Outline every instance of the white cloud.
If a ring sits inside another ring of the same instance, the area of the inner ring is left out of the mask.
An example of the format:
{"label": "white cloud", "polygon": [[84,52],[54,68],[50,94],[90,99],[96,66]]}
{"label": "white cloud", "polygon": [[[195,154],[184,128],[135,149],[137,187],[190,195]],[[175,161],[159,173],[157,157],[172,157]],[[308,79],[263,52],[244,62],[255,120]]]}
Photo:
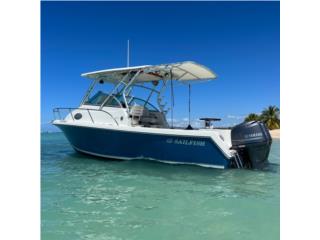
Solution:
{"label": "white cloud", "polygon": [[167,118],[167,122],[172,122],[170,121],[174,122],[178,122],[179,120],[175,118],[171,119],[173,118]]}
{"label": "white cloud", "polygon": [[242,115],[227,115],[227,118],[232,119],[243,119],[246,117]]}

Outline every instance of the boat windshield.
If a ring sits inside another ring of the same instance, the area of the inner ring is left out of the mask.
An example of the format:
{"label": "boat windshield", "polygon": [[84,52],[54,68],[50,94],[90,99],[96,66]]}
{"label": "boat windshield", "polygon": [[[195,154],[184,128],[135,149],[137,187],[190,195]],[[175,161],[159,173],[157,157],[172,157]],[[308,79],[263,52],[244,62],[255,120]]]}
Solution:
{"label": "boat windshield", "polygon": [[[151,111],[159,111],[157,108],[148,102],[142,99],[130,96],[127,96],[126,99],[129,107],[136,106],[142,106]],[[88,105],[92,105],[99,106],[104,102],[109,95],[101,91],[98,91],[97,93],[87,100],[84,104]],[[118,94],[116,95],[112,95],[107,101],[104,105],[104,106],[109,107],[119,107],[126,108],[125,101],[124,103],[123,95]]]}
{"label": "boat windshield", "polygon": [[[84,104],[89,105],[100,106],[110,95],[105,93],[101,91],[98,91],[97,93],[87,100]],[[104,105],[104,106],[113,107],[124,107],[125,109],[125,104],[123,100],[121,100],[122,98],[122,96],[118,95],[112,95],[107,101]]]}
{"label": "boat windshield", "polygon": [[101,105],[108,95],[108,94],[101,92],[103,91],[98,91],[97,93],[87,100],[84,104],[89,105]]}
{"label": "boat windshield", "polygon": [[144,100],[139,98],[133,97],[129,102],[129,104],[128,102],[129,107],[135,106],[139,105],[137,106],[142,106],[150,111],[154,111],[158,112],[159,110],[154,106],[148,102],[147,102]]}

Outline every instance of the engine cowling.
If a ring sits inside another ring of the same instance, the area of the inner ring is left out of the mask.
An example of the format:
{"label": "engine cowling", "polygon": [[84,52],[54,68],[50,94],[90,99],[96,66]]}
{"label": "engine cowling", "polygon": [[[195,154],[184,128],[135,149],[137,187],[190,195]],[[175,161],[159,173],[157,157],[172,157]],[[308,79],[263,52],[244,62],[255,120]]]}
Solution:
{"label": "engine cowling", "polygon": [[268,158],[271,146],[272,140],[268,129],[265,124],[259,121],[251,121],[242,123],[232,128],[231,133],[232,149],[236,150],[242,162],[243,167],[247,168],[262,169],[268,164]]}

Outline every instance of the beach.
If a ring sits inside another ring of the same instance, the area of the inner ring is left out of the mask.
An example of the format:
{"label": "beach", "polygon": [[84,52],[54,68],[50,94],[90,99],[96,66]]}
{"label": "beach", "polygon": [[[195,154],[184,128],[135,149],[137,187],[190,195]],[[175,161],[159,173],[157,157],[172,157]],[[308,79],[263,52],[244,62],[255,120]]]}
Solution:
{"label": "beach", "polygon": [[280,129],[273,129],[275,130],[270,130],[271,137],[275,139],[280,139]]}

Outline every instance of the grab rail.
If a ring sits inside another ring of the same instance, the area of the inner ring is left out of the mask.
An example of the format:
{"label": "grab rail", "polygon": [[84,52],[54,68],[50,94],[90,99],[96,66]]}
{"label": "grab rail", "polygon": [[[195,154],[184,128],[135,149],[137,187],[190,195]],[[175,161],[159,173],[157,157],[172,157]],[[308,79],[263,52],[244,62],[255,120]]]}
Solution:
{"label": "grab rail", "polygon": [[56,119],[56,113],[58,114],[59,118],[59,120],[63,120],[62,119],[61,115],[60,110],[68,110],[70,114],[73,121],[75,121],[72,111],[73,110],[83,110],[88,112],[88,116],[89,115],[92,122],[93,123],[95,123],[93,118],[90,112],[91,111],[95,111],[102,112],[106,114],[112,118],[117,125],[118,127],[119,125],[119,124],[115,118],[108,112],[104,110],[97,109],[79,108],[66,108],[60,107],[58,108],[54,108],[53,111],[55,121]]}

